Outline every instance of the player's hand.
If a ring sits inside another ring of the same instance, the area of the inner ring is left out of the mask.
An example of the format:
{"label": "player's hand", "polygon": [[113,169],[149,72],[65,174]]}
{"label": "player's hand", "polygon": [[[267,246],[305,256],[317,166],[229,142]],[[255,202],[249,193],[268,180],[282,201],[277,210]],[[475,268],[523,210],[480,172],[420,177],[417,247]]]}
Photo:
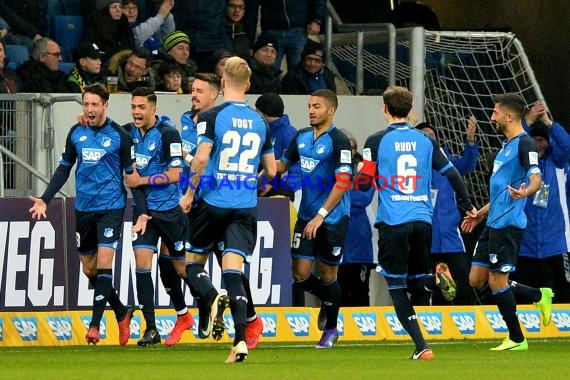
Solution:
{"label": "player's hand", "polygon": [[461,224],[461,228],[462,232],[467,233],[472,233],[475,228],[484,219],[484,215],[474,207],[471,210],[467,211],[465,216]]}
{"label": "player's hand", "polygon": [[467,122],[467,126],[466,137],[469,144],[474,144],[476,140],[475,139],[475,135],[477,127],[477,122],[475,116],[470,116]]}
{"label": "player's hand", "polygon": [[142,178],[138,172],[136,164],[133,164],[133,173],[131,174],[125,174],[124,177],[126,186],[130,188],[135,188],[139,186],[140,186],[140,179]]}
{"label": "player's hand", "polygon": [[29,199],[34,202],[34,204],[29,210],[29,211],[32,215],[32,219],[36,219],[41,220],[43,216],[44,220],[46,217],[47,206],[43,200],[32,196],[28,196]]}
{"label": "player's hand", "polygon": [[76,120],[78,124],[88,126],[86,125],[90,125],[89,124],[87,116],[83,113],[78,115],[77,116]]}
{"label": "player's hand", "polygon": [[193,196],[189,196],[185,194],[185,195],[182,196],[179,201],[179,204],[182,210],[185,214],[188,214],[190,212],[193,201]]}
{"label": "player's hand", "polygon": [[508,188],[507,186],[509,194],[512,198],[516,200],[520,199],[525,198],[528,194],[525,183],[521,183],[521,184],[518,190],[510,186],[509,184]]}
{"label": "player's hand", "polygon": [[136,224],[132,226],[132,230],[131,228],[132,233],[140,233],[142,236],[146,231],[147,222],[152,219],[152,217],[145,214],[141,214],[137,219],[137,220]]}
{"label": "player's hand", "polygon": [[324,218],[319,214],[317,214],[312,220],[308,222],[303,231],[303,237],[309,240],[316,238],[317,231],[319,227],[323,224],[324,220]]}

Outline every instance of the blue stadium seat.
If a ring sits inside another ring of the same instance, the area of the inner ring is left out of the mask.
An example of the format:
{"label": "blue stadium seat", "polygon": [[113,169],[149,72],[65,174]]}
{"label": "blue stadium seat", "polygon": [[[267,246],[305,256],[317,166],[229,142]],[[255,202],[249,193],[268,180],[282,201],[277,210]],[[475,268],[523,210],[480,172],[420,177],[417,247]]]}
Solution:
{"label": "blue stadium seat", "polygon": [[59,66],[59,70],[62,71],[68,75],[70,74],[75,65],[75,63],[73,62],[60,62]]}
{"label": "blue stadium seat", "polygon": [[29,59],[29,51],[27,47],[23,45],[6,45],[5,53],[9,60],[8,68],[13,70],[17,68],[21,64]]}
{"label": "blue stadium seat", "polygon": [[73,61],[72,52],[79,42],[83,33],[84,21],[82,16],[66,15],[54,15],[51,19],[52,32],[51,35],[54,40],[59,44],[62,51],[63,61]]}
{"label": "blue stadium seat", "polygon": [[64,10],[64,14],[69,15],[81,15],[81,1],[77,0],[59,0],[62,4],[62,6]]}

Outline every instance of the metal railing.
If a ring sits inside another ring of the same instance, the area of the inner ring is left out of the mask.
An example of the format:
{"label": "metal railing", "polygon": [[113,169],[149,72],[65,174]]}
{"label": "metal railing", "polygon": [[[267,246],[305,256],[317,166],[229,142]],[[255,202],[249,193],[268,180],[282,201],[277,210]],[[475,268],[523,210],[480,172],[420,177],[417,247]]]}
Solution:
{"label": "metal railing", "polygon": [[388,59],[389,63],[388,78],[388,84],[391,86],[395,84],[396,79],[396,29],[394,25],[390,23],[343,23],[333,6],[327,0],[326,5],[328,15],[325,22],[325,35],[326,59],[327,65],[332,65],[332,50],[335,38],[340,37],[333,33],[333,26],[342,34],[353,34],[356,45],[356,87],[355,91],[356,95],[361,95],[364,90],[364,63],[363,52],[364,40],[367,32],[371,32],[386,31],[388,43]]}
{"label": "metal railing", "polygon": [[[9,196],[21,196],[29,194],[36,194],[40,183],[47,184],[49,175],[54,169],[54,139],[55,131],[52,112],[54,103],[72,101],[81,104],[81,99],[79,95],[47,94],[0,94],[0,197]],[[60,190],[61,195],[68,196],[66,192]]]}

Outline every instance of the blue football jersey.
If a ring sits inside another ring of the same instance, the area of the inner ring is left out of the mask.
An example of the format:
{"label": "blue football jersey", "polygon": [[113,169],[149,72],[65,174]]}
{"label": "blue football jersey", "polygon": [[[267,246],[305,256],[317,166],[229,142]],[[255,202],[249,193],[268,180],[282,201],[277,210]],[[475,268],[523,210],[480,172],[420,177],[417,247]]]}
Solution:
{"label": "blue football jersey", "polygon": [[524,212],[524,208],[527,198],[514,200],[508,193],[507,185],[518,189],[523,182],[528,184],[528,177],[532,174],[542,174],[538,165],[538,156],[534,139],[524,132],[509,141],[504,141],[503,146],[497,155],[494,162],[492,174],[490,180],[490,205],[489,214],[487,218],[487,226],[497,229],[512,226],[522,229],[526,227],[527,220]]}
{"label": "blue football jersey", "polygon": [[[135,127],[133,123],[130,123],[125,126],[130,133],[134,143],[137,168],[140,175],[145,177],[168,171],[170,167],[179,168],[183,168],[182,151],[182,144],[179,132],[169,118],[163,116],[156,120],[156,124],[143,135],[140,129]],[[152,182],[148,186],[143,187],[147,202],[147,209],[157,211],[165,211],[170,210],[178,206],[180,194],[176,183],[171,183],[165,186],[154,186]]]}
{"label": "blue football jersey", "polygon": [[200,114],[197,125],[198,140],[197,145],[205,142],[213,144],[210,159],[200,182],[200,197],[209,204],[219,207],[231,209],[250,208],[257,207],[257,173],[261,155],[273,153],[270,130],[264,119],[255,111],[242,102],[229,101],[204,112]]}
{"label": "blue football jersey", "polygon": [[132,172],[133,153],[132,146],[132,139],[125,130],[111,119],[107,118],[104,124],[100,127],[92,127],[78,124],[72,127],[67,136],[65,149],[60,160],[60,165],[73,166],[77,161],[76,174],[76,194],[75,209],[81,211],[98,211],[124,208],[126,200],[126,190],[123,183],[123,171]]}
{"label": "blue football jersey", "polygon": [[441,173],[453,167],[435,140],[407,123],[398,123],[390,125],[387,129],[370,136],[366,141],[363,153],[364,160],[375,162],[377,166],[377,173],[374,179],[375,185],[378,190],[378,209],[375,223],[383,222],[389,225],[396,225],[418,221],[430,223],[433,212],[431,198],[432,168]]}
{"label": "blue football jersey", "polygon": [[[298,131],[291,141],[288,148],[281,158],[283,162],[290,166],[300,161],[302,176],[298,181],[302,189],[302,197],[297,218],[308,221],[315,217],[319,210],[325,203],[336,183],[336,174],[345,173],[349,175],[346,179],[348,183],[352,174],[352,158],[350,140],[333,125],[315,140],[314,135],[314,129],[310,127]],[[329,210],[329,214],[323,221],[327,224],[336,224],[342,217],[350,215],[350,196],[347,190],[341,200],[333,210]],[[288,182],[292,182],[294,178],[290,177]]]}

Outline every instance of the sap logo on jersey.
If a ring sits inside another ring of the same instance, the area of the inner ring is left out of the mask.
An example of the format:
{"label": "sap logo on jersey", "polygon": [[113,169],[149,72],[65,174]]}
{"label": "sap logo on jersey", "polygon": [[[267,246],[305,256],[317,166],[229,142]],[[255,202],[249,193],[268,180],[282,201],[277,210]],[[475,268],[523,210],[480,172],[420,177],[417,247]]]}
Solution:
{"label": "sap logo on jersey", "polygon": [[[559,331],[563,331],[566,332],[570,331],[570,310],[568,309],[562,309],[560,310],[556,310],[552,312],[552,320],[554,324]],[[1,323],[0,326],[1,328]]]}
{"label": "sap logo on jersey", "polygon": [[14,326],[18,332],[23,341],[36,341],[38,337],[37,335],[38,331],[38,317],[22,317],[20,318],[12,318],[12,322]]}
{"label": "sap logo on jersey", "polygon": [[539,312],[535,310],[531,311],[525,310],[519,310],[518,317],[522,324],[528,332],[540,332],[540,327],[541,323],[540,319]]}
{"label": "sap logo on jersey", "polygon": [[507,332],[508,330],[506,325],[501,315],[498,311],[484,311],[485,315],[489,323],[495,332]]}
{"label": "sap logo on jersey", "polygon": [[433,335],[442,335],[442,312],[421,312],[423,313],[418,313],[418,317],[424,326],[428,334]]}
{"label": "sap logo on jersey", "polygon": [[82,151],[82,159],[84,163],[90,164],[94,164],[98,163],[101,158],[105,155],[106,151],[102,149],[87,148],[83,148]]}
{"label": "sap logo on jersey", "polygon": [[475,312],[450,312],[453,321],[461,334],[467,334],[471,335],[475,334]]}
{"label": "sap logo on jersey", "polygon": [[175,324],[176,320],[176,316],[156,316],[156,324],[157,330],[162,339],[165,339],[173,328]]}
{"label": "sap logo on jersey", "polygon": [[310,158],[302,156],[301,155],[300,161],[301,165],[301,169],[305,172],[309,173],[318,165],[320,161]]}
{"label": "sap logo on jersey", "polygon": [[133,339],[138,339],[142,336],[141,331],[141,317],[139,316],[133,316],[130,323],[130,333],[131,331],[130,338]]}
{"label": "sap logo on jersey", "polygon": [[[106,318],[107,317],[103,316],[100,322],[99,329],[99,333],[100,339],[106,339]],[[81,314],[80,319],[86,331],[89,329],[90,322],[91,320],[91,316],[89,315],[82,315]]]}
{"label": "sap logo on jersey", "polygon": [[57,340],[72,340],[72,326],[71,317],[65,316],[57,316],[55,317],[46,317],[46,321],[55,336]]}
{"label": "sap logo on jersey", "polygon": [[353,313],[352,315],[353,319],[362,335],[365,336],[372,336],[376,335],[377,322],[375,313]]}
{"label": "sap logo on jersey", "polygon": [[310,317],[309,313],[285,313],[286,319],[289,325],[295,336],[309,336],[309,328],[310,322],[309,324]]}
{"label": "sap logo on jersey", "polygon": [[385,311],[384,316],[387,322],[391,328],[393,333],[396,335],[403,335],[407,334],[407,333],[403,327],[398,319],[396,314],[393,312],[386,312]]}
{"label": "sap logo on jersey", "polygon": [[235,331],[234,322],[232,316],[228,314],[224,314],[224,321],[226,328],[226,333],[227,333],[229,337],[233,339],[235,336]]}
{"label": "sap logo on jersey", "polygon": [[145,155],[138,153],[137,152],[135,156],[136,158],[136,164],[138,169],[140,169],[145,168],[148,164],[151,158],[151,156]]}
{"label": "sap logo on jersey", "polygon": [[277,333],[277,313],[262,313],[257,315],[261,320],[263,324],[263,328],[262,335],[264,337],[276,337]]}

